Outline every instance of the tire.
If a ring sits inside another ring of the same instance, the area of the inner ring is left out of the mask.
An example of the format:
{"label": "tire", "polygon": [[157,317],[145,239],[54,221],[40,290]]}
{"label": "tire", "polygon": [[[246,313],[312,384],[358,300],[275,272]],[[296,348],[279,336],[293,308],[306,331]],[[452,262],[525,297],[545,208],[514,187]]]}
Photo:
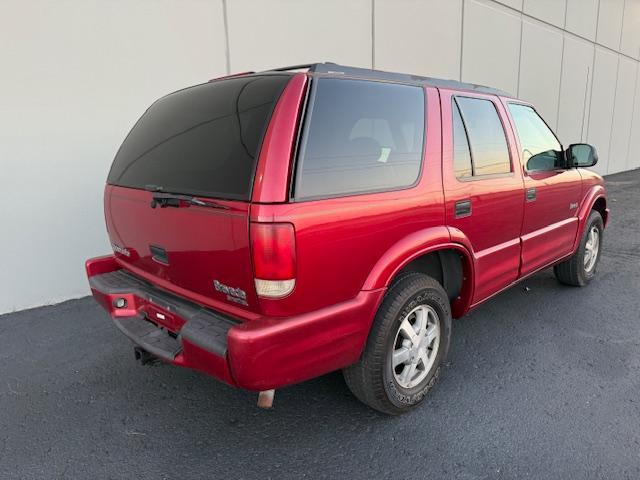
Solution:
{"label": "tire", "polygon": [[[377,312],[363,353],[359,361],[343,370],[345,380],[350,389],[359,400],[374,409],[390,415],[402,414],[412,409],[421,402],[438,378],[441,363],[448,353],[451,334],[451,312],[448,296],[440,284],[432,278],[420,273],[409,273],[391,286]],[[394,355],[396,360],[407,357],[405,361],[393,367]]]}
{"label": "tire", "polygon": [[[577,251],[569,259],[554,266],[554,273],[559,282],[572,286],[585,286],[594,278],[599,260],[602,252],[604,226],[601,214],[594,210],[590,213]],[[593,230],[597,231],[597,243],[594,257],[593,253],[593,247],[589,248],[589,243],[593,244]]]}

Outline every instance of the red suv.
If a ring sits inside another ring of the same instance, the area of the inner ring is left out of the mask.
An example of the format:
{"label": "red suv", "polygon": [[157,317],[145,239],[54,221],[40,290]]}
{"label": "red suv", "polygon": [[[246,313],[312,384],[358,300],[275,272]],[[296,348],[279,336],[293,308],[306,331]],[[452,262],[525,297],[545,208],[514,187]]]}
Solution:
{"label": "red suv", "polygon": [[583,287],[594,277],[609,212],[602,177],[584,168],[597,162],[596,150],[584,143],[563,147],[532,105],[490,88],[457,82],[322,63],[226,77],[178,91],[156,101],[134,126],[113,160],[104,195],[106,225],[115,254],[87,261],[86,268],[93,295],[111,315],[117,327],[135,343],[136,356],[144,362],[156,359],[202,371],[232,385],[259,392],[268,406],[275,389],[343,368],[346,383],[360,400],[383,413],[399,414],[418,404],[435,381],[450,344],[452,320],[523,278],[551,265],[560,282]]}

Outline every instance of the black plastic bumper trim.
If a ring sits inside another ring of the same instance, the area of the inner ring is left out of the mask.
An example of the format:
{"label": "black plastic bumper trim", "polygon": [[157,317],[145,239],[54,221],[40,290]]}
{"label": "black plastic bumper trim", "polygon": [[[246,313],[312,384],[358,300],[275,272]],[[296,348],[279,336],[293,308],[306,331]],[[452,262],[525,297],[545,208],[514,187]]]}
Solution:
{"label": "black plastic bumper trim", "polygon": [[115,325],[129,338],[137,345],[152,354],[162,359],[172,361],[182,349],[180,342],[171,336],[165,331],[142,316],[115,318],[114,321]]}
{"label": "black plastic bumper trim", "polygon": [[186,321],[179,333],[178,339],[173,338],[164,330],[141,316],[116,318],[114,321],[120,330],[134,342],[160,358],[173,360],[182,348],[180,338],[201,348],[224,357],[227,349],[227,336],[229,329],[240,322],[224,315],[201,306],[176,295],[160,289],[125,270],[121,270],[94,276],[89,279],[91,288],[104,294],[114,295],[119,294],[132,294],[158,307],[175,314]]}

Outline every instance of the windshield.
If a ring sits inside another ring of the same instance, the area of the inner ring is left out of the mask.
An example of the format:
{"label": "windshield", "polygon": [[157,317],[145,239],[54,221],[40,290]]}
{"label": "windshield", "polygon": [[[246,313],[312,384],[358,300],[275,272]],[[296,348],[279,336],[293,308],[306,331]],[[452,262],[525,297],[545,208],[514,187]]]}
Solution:
{"label": "windshield", "polygon": [[144,114],[130,132],[117,154],[108,177],[109,184],[133,188],[148,189],[218,198],[249,200],[257,158],[263,135],[278,97],[290,77],[286,75],[268,75],[224,79],[187,88],[168,95],[155,102]]}

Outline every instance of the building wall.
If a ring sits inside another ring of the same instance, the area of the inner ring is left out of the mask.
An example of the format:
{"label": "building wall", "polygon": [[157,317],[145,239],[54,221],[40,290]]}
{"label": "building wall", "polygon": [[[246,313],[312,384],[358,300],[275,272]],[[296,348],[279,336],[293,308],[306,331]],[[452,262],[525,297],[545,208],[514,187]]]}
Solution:
{"label": "building wall", "polygon": [[597,172],[611,173],[640,167],[640,0],[78,0],[0,0],[0,229],[0,313],[78,297],[89,293],[82,264],[87,257],[109,253],[102,212],[102,189],[111,160],[130,127],[153,100],[168,92],[227,73],[318,61],[327,61],[457,79],[495,86],[535,103],[565,144],[582,141],[595,144],[601,154]]}

